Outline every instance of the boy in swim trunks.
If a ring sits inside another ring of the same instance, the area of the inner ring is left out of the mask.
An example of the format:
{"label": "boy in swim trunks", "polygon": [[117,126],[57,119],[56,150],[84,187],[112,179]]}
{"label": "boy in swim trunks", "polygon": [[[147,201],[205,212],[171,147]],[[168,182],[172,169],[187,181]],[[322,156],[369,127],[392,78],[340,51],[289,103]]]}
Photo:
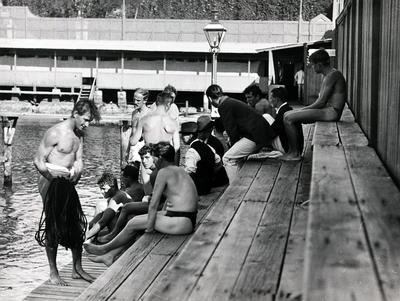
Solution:
{"label": "boy in swim trunks", "polygon": [[302,147],[303,141],[302,132],[299,132],[297,128],[298,124],[307,123],[312,123],[318,121],[337,121],[340,119],[345,103],[347,99],[346,84],[345,80],[341,72],[331,67],[329,54],[322,48],[312,54],[309,59],[315,72],[324,76],[318,98],[314,103],[301,109],[286,112],[284,116],[284,124],[288,140],[289,149],[287,153],[279,158],[282,160],[289,161],[301,160]]}
{"label": "boy in swim trunks", "polygon": [[57,285],[68,285],[59,275],[56,263],[56,259],[58,244],[71,249],[73,259],[72,278],[80,278],[92,282],[94,278],[83,270],[81,262],[82,246],[86,228],[86,222],[75,187],[81,176],[83,167],[83,134],[92,119],[99,120],[100,116],[97,108],[92,101],[82,100],[76,103],[69,118],[51,127],[44,135],[34,160],[34,164],[41,176],[38,184],[44,207],[38,231],[35,236],[39,244],[45,247],[50,269],[50,283]]}
{"label": "boy in swim trunks", "polygon": [[97,182],[102,193],[108,204],[106,209],[102,212],[98,213],[89,224],[90,229],[87,233],[86,238],[90,239],[96,235],[104,228],[107,226],[111,231],[112,227],[112,222],[114,218],[119,210],[123,205],[133,201],[132,197],[126,192],[119,189],[118,186],[117,180],[112,174],[108,172],[104,172],[100,178]]}
{"label": "boy in swim trunks", "polygon": [[[195,227],[197,211],[198,197],[195,185],[193,181],[183,168],[174,166],[174,160],[175,152],[173,146],[165,142],[156,143],[153,152],[159,158],[156,164],[159,169],[155,183],[152,197],[150,201],[148,214],[136,216],[130,220],[124,229],[112,240],[104,245],[97,245],[90,243],[84,245],[87,252],[98,256],[89,258],[97,262],[102,262],[108,265],[112,264],[115,258],[131,241],[133,236],[139,231],[152,232],[155,230],[162,233],[178,235],[192,233]],[[162,194],[166,196],[167,200],[164,206],[164,211],[157,211]]]}

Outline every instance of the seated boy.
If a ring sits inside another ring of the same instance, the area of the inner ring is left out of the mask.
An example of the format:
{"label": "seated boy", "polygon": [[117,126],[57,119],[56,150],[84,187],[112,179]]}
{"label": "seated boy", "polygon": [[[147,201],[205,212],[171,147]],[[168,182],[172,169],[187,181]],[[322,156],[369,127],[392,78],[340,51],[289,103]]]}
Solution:
{"label": "seated boy", "polygon": [[[139,231],[152,232],[156,230],[161,233],[178,235],[191,233],[194,229],[196,224],[198,197],[195,185],[193,181],[183,168],[174,165],[175,150],[169,143],[163,142],[155,144],[155,149],[153,150],[158,157],[157,166],[159,170],[156,179],[153,194],[149,206],[149,210],[148,214],[136,216],[130,220],[123,230],[111,241],[103,245],[96,245],[92,243],[85,243],[84,246],[88,253],[101,256],[90,257],[91,261],[102,262],[108,265],[112,264],[116,256],[132,241],[132,237]],[[162,194],[166,196],[167,200],[164,206],[167,211],[158,211],[158,209]]]}
{"label": "seated boy", "polygon": [[[143,167],[151,172],[149,176],[148,183],[150,186],[150,191],[147,195],[141,194],[141,197],[136,199],[135,201],[124,204],[121,209],[116,223],[111,232],[103,236],[98,237],[97,241],[101,243],[106,243],[112,240],[125,226],[129,219],[134,216],[148,213],[149,203],[150,198],[151,200],[151,189],[154,184],[156,175],[157,175],[157,170],[154,163],[158,159],[152,155],[150,146],[143,146],[139,151],[141,158]],[[133,166],[127,165],[124,170],[123,178],[125,179],[125,173],[132,172],[132,178],[136,178],[137,183],[138,174],[139,172],[137,168]],[[166,198],[162,196],[159,206],[159,210],[161,210],[163,206]]]}
{"label": "seated boy", "polygon": [[117,179],[109,172],[104,172],[100,178],[97,182],[101,191],[103,195],[107,200],[107,207],[104,211],[97,214],[92,220],[89,224],[89,230],[86,235],[86,240],[87,240],[93,237],[104,228],[108,225],[111,229],[111,222],[115,216],[120,207],[127,203],[132,201],[131,197],[127,192],[121,191],[118,187]]}
{"label": "seated boy", "polygon": [[124,184],[125,190],[125,192],[129,194],[132,199],[133,202],[141,202],[144,195],[143,185],[142,184],[138,182],[139,172],[139,167],[134,164],[135,165],[126,165],[122,173],[122,179],[121,179]]}

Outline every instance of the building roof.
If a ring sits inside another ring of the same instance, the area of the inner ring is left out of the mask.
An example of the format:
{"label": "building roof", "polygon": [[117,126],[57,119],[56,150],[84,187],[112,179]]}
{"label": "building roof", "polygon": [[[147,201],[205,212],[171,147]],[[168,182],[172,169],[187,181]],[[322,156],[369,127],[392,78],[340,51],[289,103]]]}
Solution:
{"label": "building roof", "polygon": [[270,51],[277,50],[288,49],[290,48],[301,47],[305,45],[310,46],[316,44],[321,44],[328,43],[332,42],[332,39],[329,38],[329,39],[318,40],[314,41],[303,42],[295,43],[290,43],[278,45],[273,45],[261,48],[257,48],[256,51],[257,53]]}
{"label": "building roof", "polygon": [[[80,40],[26,39],[0,39],[0,48],[15,49],[40,49],[63,50],[92,50],[117,51],[170,52],[174,52],[209,53],[209,46],[205,39],[203,42],[150,41],[118,40]],[[257,54],[262,49],[267,49],[292,45],[289,43],[222,43],[220,53],[249,54]]]}

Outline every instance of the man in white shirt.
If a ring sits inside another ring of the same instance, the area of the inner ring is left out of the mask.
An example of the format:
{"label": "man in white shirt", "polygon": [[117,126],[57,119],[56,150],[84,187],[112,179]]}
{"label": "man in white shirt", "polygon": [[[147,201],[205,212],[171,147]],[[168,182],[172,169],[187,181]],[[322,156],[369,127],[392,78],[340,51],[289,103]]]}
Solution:
{"label": "man in white shirt", "polygon": [[298,100],[302,100],[303,98],[304,79],[305,75],[303,70],[303,66],[301,66],[301,67],[296,73],[294,77],[295,82],[295,86],[296,84],[298,88]]}

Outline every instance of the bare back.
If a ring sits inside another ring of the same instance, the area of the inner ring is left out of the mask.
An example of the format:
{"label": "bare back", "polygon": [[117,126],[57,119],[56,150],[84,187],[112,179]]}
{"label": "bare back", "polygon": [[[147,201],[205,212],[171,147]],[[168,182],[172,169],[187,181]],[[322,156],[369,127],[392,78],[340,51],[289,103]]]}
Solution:
{"label": "bare back", "polygon": [[196,188],[194,182],[184,169],[176,166],[171,165],[161,169],[157,175],[156,184],[163,185],[164,183],[164,194],[167,200],[166,205],[166,210],[176,211],[180,211],[193,212],[197,210],[198,197]]}
{"label": "bare back", "polygon": [[332,107],[337,110],[342,111],[344,106],[347,99],[347,95],[346,86],[345,80],[341,72],[333,68],[332,71],[324,77],[321,87],[320,94],[327,98],[326,105],[328,107]]}
{"label": "bare back", "polygon": [[154,112],[143,117],[142,122],[143,130],[142,135],[146,144],[162,142],[168,142],[172,144],[173,138],[174,133],[178,130],[176,122],[172,118],[165,114],[165,115],[158,114]]}

